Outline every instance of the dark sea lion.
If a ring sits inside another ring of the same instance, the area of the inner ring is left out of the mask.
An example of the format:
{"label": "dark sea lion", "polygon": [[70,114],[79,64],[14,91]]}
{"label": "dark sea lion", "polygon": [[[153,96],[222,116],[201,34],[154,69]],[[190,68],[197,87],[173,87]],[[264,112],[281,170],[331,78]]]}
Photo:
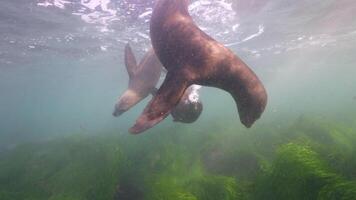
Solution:
{"label": "dark sea lion", "polygon": [[162,66],[160,62],[152,49],[147,52],[142,59],[138,65],[137,64],[136,59],[129,44],[127,44],[125,48],[125,54],[124,58],[127,71],[129,75],[129,81],[128,88],[121,96],[115,106],[113,114],[115,116],[119,116],[152,93],[151,92],[155,90],[156,85],[159,80],[161,74]]}
{"label": "dark sea lion", "polygon": [[[199,117],[203,109],[203,105],[200,99],[198,90],[202,87],[197,85],[193,85],[186,89],[186,90],[184,94],[179,101],[179,103],[172,109],[170,113],[172,117],[174,122],[188,123],[192,123],[196,121]],[[152,94],[154,96],[157,92],[157,88]]]}
{"label": "dark sea lion", "polygon": [[188,123],[192,123],[196,121],[199,117],[203,109],[203,105],[199,98],[198,90],[201,86],[193,85],[186,89],[186,90],[184,94],[181,98],[178,104],[173,108],[171,112],[171,116],[173,117],[173,121],[177,122]]}
{"label": "dark sea lion", "polygon": [[230,50],[219,43],[202,31],[197,27],[189,14],[188,9],[189,0],[158,0],[154,8],[150,24],[150,34],[153,47],[156,54],[163,65],[168,71],[165,79],[154,98],[148,104],[132,128],[130,128],[130,132],[136,134],[142,132],[163,120],[178,103],[185,91],[190,85],[195,84],[220,88],[230,93],[236,102],[241,122],[247,127],[251,127],[254,122],[260,117],[264,110],[267,102],[267,95],[264,87],[261,82],[252,70]]}

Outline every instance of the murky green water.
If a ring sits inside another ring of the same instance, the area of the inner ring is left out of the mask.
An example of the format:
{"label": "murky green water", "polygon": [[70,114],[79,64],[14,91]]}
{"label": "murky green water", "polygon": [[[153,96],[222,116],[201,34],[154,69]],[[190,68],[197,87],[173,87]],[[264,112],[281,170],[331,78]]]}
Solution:
{"label": "murky green water", "polygon": [[149,97],[117,119],[111,115],[117,98],[127,87],[128,76],[123,62],[123,51],[125,43],[129,41],[139,59],[150,46],[148,27],[153,2],[128,0],[86,1],[4,0],[0,7],[0,200],[44,199],[59,200],[109,199],[132,200],[186,200],[255,199],[259,200],[356,199],[356,58],[354,54],[356,50],[356,3],[350,0],[278,1],[232,1],[224,0],[192,1],[190,13],[201,28],[240,56],[256,73],[265,85],[269,96],[266,111],[252,128],[247,129],[240,123],[235,105],[230,95],[221,90],[203,87],[200,91],[200,97],[204,105],[203,113],[194,124],[174,123],[170,117],[141,135],[133,136],[127,132],[148,102]]}

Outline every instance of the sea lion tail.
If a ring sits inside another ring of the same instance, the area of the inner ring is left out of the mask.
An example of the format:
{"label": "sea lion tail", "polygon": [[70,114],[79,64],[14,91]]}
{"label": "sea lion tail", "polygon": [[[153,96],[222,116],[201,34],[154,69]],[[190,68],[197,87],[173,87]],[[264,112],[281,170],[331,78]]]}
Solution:
{"label": "sea lion tail", "polygon": [[171,110],[176,106],[183,95],[186,89],[190,85],[186,78],[187,77],[176,72],[168,72],[166,77],[163,83],[159,89],[158,89],[157,93],[149,103],[146,107],[143,112],[137,120],[134,126],[129,129],[129,132],[133,134],[137,134],[142,132],[152,127],[161,121],[168,116]]}

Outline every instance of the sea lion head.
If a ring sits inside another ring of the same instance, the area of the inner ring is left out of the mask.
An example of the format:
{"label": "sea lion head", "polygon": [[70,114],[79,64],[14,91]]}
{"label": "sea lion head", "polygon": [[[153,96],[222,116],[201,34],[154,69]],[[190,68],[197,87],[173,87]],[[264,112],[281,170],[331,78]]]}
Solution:
{"label": "sea lion head", "polygon": [[203,109],[203,106],[201,102],[199,101],[194,102],[188,101],[184,101],[186,102],[180,102],[171,112],[172,118],[173,116],[173,121],[177,122],[186,123],[192,123],[196,121],[199,117]]}
{"label": "sea lion head", "polygon": [[126,90],[115,105],[113,113],[113,116],[117,117],[119,116],[128,110],[139,102],[143,98],[138,93],[133,90],[129,90],[131,89],[127,90]]}
{"label": "sea lion head", "polygon": [[203,109],[203,107],[202,103],[199,99],[199,95],[198,91],[201,86],[195,85],[188,87],[183,96],[177,106],[172,109],[171,114],[173,118],[173,121],[177,122],[186,123],[192,123],[196,121],[199,117]]}

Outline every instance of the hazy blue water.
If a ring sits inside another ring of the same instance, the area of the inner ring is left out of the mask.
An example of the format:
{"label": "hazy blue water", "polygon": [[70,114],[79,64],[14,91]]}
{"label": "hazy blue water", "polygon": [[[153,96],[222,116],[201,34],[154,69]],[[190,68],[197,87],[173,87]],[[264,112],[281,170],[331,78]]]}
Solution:
{"label": "hazy blue water", "polygon": [[[95,133],[105,130],[116,131],[125,134],[145,105],[147,99],[118,119],[111,116],[115,101],[127,85],[127,76],[123,63],[123,46],[129,41],[139,58],[149,48],[148,23],[153,2],[149,1],[107,1],[21,0],[3,0],[0,7],[0,145],[5,146],[33,138],[45,138],[52,135],[79,133]],[[295,118],[304,114],[329,115],[342,118],[346,115],[356,113],[356,20],[356,2],[351,0],[275,1],[253,1],[204,0],[191,2],[190,12],[201,28],[236,52],[258,75],[263,81],[268,91],[269,100],[266,112],[255,126],[272,120],[276,126],[283,124],[287,117]],[[212,121],[224,119],[238,127],[242,126],[239,122],[233,100],[227,93],[213,88],[203,88],[200,94],[205,108],[200,119],[193,125],[176,125],[168,118],[151,131],[165,127],[186,126],[203,126]]]}

